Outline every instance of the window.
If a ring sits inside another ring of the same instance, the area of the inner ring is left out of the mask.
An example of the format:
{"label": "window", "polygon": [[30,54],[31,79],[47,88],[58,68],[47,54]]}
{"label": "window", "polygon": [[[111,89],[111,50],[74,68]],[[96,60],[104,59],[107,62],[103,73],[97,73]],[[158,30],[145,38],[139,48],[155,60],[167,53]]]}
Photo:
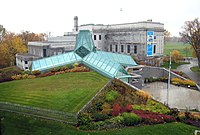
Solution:
{"label": "window", "polygon": [[154,49],[153,52],[155,55],[156,51],[156,45],[154,45]]}
{"label": "window", "polygon": [[99,40],[101,40],[101,35],[99,35]]}
{"label": "window", "polygon": [[135,44],[134,49],[134,54],[137,54],[137,46]]}
{"label": "window", "polygon": [[25,61],[25,64],[28,64],[28,61]]}
{"label": "window", "polygon": [[96,35],[94,35],[94,40],[96,40]]}
{"label": "window", "polygon": [[130,45],[127,45],[127,53],[130,53]]}
{"label": "window", "polygon": [[25,67],[25,69],[28,69],[28,67]]}
{"label": "window", "polygon": [[121,52],[124,52],[124,47],[125,46],[121,45]]}
{"label": "window", "polygon": [[43,57],[47,57],[46,50],[47,49],[43,49]]}
{"label": "window", "polygon": [[112,52],[112,45],[110,45],[110,52]]}
{"label": "window", "polygon": [[115,45],[115,52],[118,52],[118,45]]}
{"label": "window", "polygon": [[156,39],[156,36],[154,36],[154,39]]}

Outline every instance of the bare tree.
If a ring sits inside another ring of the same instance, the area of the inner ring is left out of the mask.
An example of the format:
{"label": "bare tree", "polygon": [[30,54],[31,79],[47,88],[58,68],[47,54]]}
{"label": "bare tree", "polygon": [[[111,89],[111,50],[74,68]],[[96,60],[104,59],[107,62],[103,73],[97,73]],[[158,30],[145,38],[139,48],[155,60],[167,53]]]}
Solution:
{"label": "bare tree", "polygon": [[170,41],[171,33],[169,31],[165,30],[164,33],[164,44],[167,44],[165,43]]}
{"label": "bare tree", "polygon": [[183,27],[184,30],[181,32],[180,33],[180,34],[185,42],[190,44],[190,46],[191,44],[195,52],[198,59],[198,65],[200,69],[200,23],[197,17],[196,19],[195,19],[192,21],[186,21],[184,26]]}

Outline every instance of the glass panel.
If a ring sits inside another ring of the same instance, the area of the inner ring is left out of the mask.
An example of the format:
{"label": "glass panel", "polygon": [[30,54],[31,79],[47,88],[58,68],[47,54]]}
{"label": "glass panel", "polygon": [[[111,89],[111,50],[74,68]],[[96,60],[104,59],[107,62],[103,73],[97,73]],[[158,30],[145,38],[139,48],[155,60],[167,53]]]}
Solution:
{"label": "glass panel", "polygon": [[51,59],[52,58],[46,58],[45,60],[47,65],[49,66],[53,66]]}
{"label": "glass panel", "polygon": [[97,66],[100,67],[101,67],[101,66],[103,63],[103,59],[101,58],[98,63]]}
{"label": "glass panel", "polygon": [[63,55],[58,55],[57,57],[60,64],[65,63],[64,58],[63,60]]}
{"label": "glass panel", "polygon": [[58,63],[58,61],[56,57],[55,56],[51,58],[52,60],[53,65],[57,65]]}
{"label": "glass panel", "polygon": [[40,59],[40,64],[42,68],[47,66],[45,62],[46,61],[42,59],[41,61]]}
{"label": "glass panel", "polygon": [[109,62],[110,61],[106,60],[102,63],[104,64],[100,67],[104,70],[105,69]]}
{"label": "glass panel", "polygon": [[109,72],[112,67],[113,63],[110,62],[110,64],[109,62],[105,70],[107,72]]}

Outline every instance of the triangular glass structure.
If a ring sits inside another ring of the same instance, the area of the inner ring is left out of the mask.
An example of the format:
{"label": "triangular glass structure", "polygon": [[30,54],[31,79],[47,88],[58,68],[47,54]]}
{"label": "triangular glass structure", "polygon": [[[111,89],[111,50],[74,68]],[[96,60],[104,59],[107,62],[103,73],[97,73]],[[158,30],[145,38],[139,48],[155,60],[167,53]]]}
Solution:
{"label": "triangular glass structure", "polygon": [[38,70],[42,71],[47,70],[51,68],[62,66],[68,64],[72,64],[76,62],[79,62],[84,64],[92,69],[109,78],[119,78],[122,80],[127,82],[129,77],[133,77],[127,73],[123,66],[135,66],[137,65],[133,59],[132,60],[131,56],[100,51],[96,51],[96,49],[93,42],[91,33],[87,30],[81,30],[77,36],[76,45],[74,51],[72,52],[67,53],[37,60],[33,61],[32,64],[32,71],[34,70]]}

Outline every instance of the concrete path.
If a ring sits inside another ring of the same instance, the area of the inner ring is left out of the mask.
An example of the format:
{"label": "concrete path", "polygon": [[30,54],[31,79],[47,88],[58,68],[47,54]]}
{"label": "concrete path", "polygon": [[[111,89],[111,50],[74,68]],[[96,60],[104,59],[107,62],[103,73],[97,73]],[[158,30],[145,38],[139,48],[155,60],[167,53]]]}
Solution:
{"label": "concrete path", "polygon": [[194,81],[199,85],[200,85],[200,74],[193,72],[190,70],[191,67],[196,66],[198,65],[197,58],[192,58],[194,59],[190,60],[190,64],[187,64],[179,66],[176,70],[178,71],[182,71],[183,72]]}
{"label": "concrete path", "polygon": [[[169,96],[168,100],[168,104],[170,108],[185,109],[196,109],[200,110],[200,92],[198,91],[187,88],[175,86],[174,85],[170,85],[170,88],[168,94]],[[165,104],[167,104],[167,83],[159,82],[155,82],[153,83],[145,84],[145,87],[144,85],[143,90],[148,92],[149,93],[157,100]]]}

